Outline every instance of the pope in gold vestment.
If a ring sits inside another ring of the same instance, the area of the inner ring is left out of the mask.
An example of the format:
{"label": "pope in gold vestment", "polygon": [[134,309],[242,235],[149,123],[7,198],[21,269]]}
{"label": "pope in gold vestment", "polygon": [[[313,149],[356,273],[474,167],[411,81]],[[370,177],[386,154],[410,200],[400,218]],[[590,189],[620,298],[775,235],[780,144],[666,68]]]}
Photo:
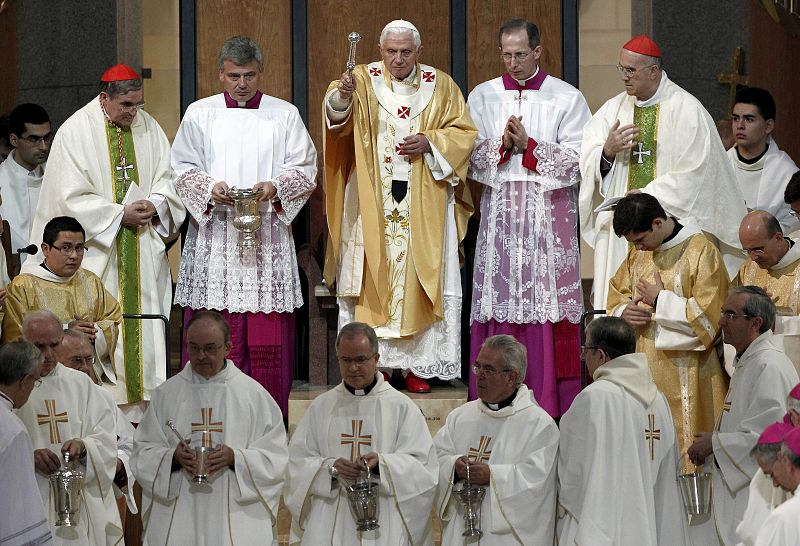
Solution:
{"label": "pope in gold vestment", "polygon": [[[637,351],[646,353],[653,377],[658,388],[667,398],[675,425],[681,454],[693,443],[695,432],[712,430],[715,419],[722,407],[728,386],[728,379],[721,365],[718,354],[720,309],[727,296],[729,284],[727,273],[719,251],[699,230],[685,226],[676,236],[653,251],[638,251],[631,248],[622,264],[609,283],[608,313],[619,316],[626,305],[632,301],[639,278],[653,284],[656,271],[660,274],[664,287],[659,294],[652,320],[644,326],[637,328]],[[683,459],[685,466],[689,459]]]}

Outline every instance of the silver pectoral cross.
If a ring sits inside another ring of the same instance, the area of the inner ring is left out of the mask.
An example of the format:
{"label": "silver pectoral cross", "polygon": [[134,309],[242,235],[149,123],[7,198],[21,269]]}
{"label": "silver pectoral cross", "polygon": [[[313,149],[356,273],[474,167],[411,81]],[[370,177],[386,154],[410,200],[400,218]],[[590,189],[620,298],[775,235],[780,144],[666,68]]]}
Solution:
{"label": "silver pectoral cross", "polygon": [[639,142],[638,145],[638,150],[634,150],[632,153],[637,156],[638,161],[637,162],[638,164],[642,164],[643,160],[642,156],[651,156],[651,151],[649,150],[643,151],[643,143]]}
{"label": "silver pectoral cross", "polygon": [[115,167],[116,171],[120,171],[122,175],[122,176],[121,180],[125,180],[126,181],[131,179],[128,173],[128,171],[134,168],[134,164],[129,164],[131,165],[117,166]]}

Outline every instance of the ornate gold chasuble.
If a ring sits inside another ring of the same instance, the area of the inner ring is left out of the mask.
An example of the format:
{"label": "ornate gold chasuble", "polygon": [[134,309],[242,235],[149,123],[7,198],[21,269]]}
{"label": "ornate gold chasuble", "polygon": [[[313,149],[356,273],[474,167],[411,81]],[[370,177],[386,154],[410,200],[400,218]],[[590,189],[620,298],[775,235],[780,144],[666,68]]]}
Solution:
{"label": "ornate gold chasuble", "polygon": [[[609,313],[620,314],[618,308],[631,302],[639,278],[653,284],[655,272],[659,272],[665,289],[686,300],[682,318],[691,329],[696,339],[693,347],[663,349],[656,346],[658,338],[666,333],[665,326],[659,325],[659,314],[654,312],[653,319],[647,325],[637,328],[637,351],[646,353],[656,386],[667,398],[675,425],[681,454],[693,443],[695,432],[714,430],[715,420],[721,409],[728,389],[728,378],[723,369],[718,355],[719,335],[719,310],[727,296],[729,282],[719,253],[712,243],[698,232],[672,247],[651,252],[631,249],[625,260],[609,283],[608,307]],[[659,296],[659,306],[665,295],[663,290]],[[688,465],[688,459],[683,458],[682,463]]]}
{"label": "ornate gold chasuble", "polygon": [[[410,173],[408,178],[407,213],[398,206],[397,215],[385,208],[385,182],[391,174],[386,168],[387,147],[392,144],[381,139],[381,104],[373,89],[372,77],[384,77],[389,86],[389,76],[382,63],[356,66],[353,73],[356,83],[352,114],[342,128],[335,131],[326,128],[324,135],[326,202],[329,237],[326,253],[325,280],[334,287],[338,263],[345,203],[345,191],[347,183],[356,183],[359,210],[363,236],[363,277],[355,308],[356,319],[374,326],[386,325],[392,318],[392,303],[397,304],[397,287],[402,284],[402,316],[400,320],[400,336],[411,336],[443,318],[442,269],[449,182],[435,180],[422,155],[410,158]],[[465,237],[467,221],[473,210],[471,197],[465,185],[469,159],[477,132],[463,102],[450,100],[451,94],[461,92],[452,80],[440,71],[418,64],[416,70],[424,81],[435,85],[432,97],[421,112],[397,110],[388,114],[401,120],[405,115],[414,120],[414,131],[425,135],[452,167],[459,183],[453,188],[456,202],[455,211],[459,242]],[[387,241],[405,236],[406,225],[410,258],[404,255],[405,271],[391,265]],[[339,84],[333,81],[329,91]],[[391,134],[391,122],[386,130]]]}
{"label": "ornate gold chasuble", "polygon": [[[117,264],[119,275],[119,283],[120,303],[123,314],[142,314],[140,267],[140,252],[139,235],[137,230],[121,225],[116,238]],[[131,184],[138,182],[139,178],[132,133],[130,127],[123,128],[106,119],[105,123],[109,149],[110,165],[114,187],[114,199],[117,204],[122,204]],[[127,394],[129,404],[144,400],[144,389],[142,373],[142,329],[140,320],[129,319],[122,322],[124,344],[123,348]]]}
{"label": "ornate gold chasuble", "polygon": [[659,111],[659,104],[646,107],[634,106],[633,122],[640,130],[638,146],[631,149],[628,176],[628,190],[641,189],[654,180],[656,175],[657,135]]}

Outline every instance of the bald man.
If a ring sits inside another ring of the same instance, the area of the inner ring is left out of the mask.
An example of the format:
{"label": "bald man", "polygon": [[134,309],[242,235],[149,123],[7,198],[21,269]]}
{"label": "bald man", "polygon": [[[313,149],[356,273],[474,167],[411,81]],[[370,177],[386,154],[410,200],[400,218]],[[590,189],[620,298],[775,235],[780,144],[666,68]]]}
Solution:
{"label": "bald man", "polygon": [[780,223],[773,215],[766,211],[756,210],[747,214],[740,224],[739,237],[742,247],[748,258],[739,271],[735,285],[754,285],[764,288],[776,305],[777,313],[775,333],[784,335],[784,343],[786,354],[792,359],[796,368],[800,369],[800,246],[783,234]]}

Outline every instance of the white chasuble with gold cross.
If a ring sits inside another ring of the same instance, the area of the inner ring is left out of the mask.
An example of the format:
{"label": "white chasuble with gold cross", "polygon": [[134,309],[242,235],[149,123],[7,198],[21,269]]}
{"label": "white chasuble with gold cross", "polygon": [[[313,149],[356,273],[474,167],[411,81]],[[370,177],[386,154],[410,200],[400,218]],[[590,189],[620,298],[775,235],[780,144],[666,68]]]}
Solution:
{"label": "white chasuble with gold cross", "polygon": [[[460,376],[460,315],[462,295],[458,259],[458,238],[455,223],[455,200],[452,188],[459,182],[451,166],[432,142],[430,152],[423,154],[424,161],[413,162],[399,150],[404,138],[420,133],[425,128],[420,125],[421,116],[430,103],[436,89],[437,71],[432,67],[419,64],[403,82],[388,78],[383,63],[375,62],[367,66],[372,91],[379,105],[375,148],[379,179],[383,206],[383,217],[389,276],[389,316],[387,322],[375,328],[379,338],[381,365],[411,370],[420,377],[451,379]],[[437,183],[447,185],[448,197],[442,270],[444,318],[412,337],[401,335],[404,314],[406,273],[408,261],[413,259],[414,253],[411,247],[411,184],[413,168],[429,169]],[[364,247],[356,184],[350,180],[346,188],[337,287],[340,306],[339,325],[355,320],[355,299],[361,292],[364,268]],[[328,108],[328,124],[331,129],[345,122],[353,106],[340,114]]]}
{"label": "white chasuble with gold cross", "polygon": [[[191,544],[200,546],[235,545],[277,545],[277,515],[287,456],[285,431],[279,407],[264,388],[227,360],[225,368],[208,380],[194,373],[190,362],[178,375],[171,378],[157,389],[135,435],[135,444],[131,462],[135,476],[143,489],[141,512],[145,528],[145,544]],[[210,475],[207,483],[198,485],[184,469],[172,469],[172,458],[178,440],[165,424],[171,419],[177,430],[193,444],[218,447],[222,442],[234,452],[234,464]]]}
{"label": "white chasuble with gold cross", "polygon": [[499,546],[525,544],[552,544],[556,510],[556,461],[559,437],[559,432],[553,420],[534,400],[531,392],[523,385],[517,389],[513,404],[492,412],[481,400],[471,401],[450,413],[443,428],[437,433],[434,440],[439,461],[439,481],[435,508],[442,521],[442,544],[462,544],[464,527],[463,510],[454,494],[461,487],[454,472],[455,462],[460,457],[466,456],[489,465],[491,475],[482,504],[481,526],[485,543]]}
{"label": "white chasuble with gold cross", "polygon": [[700,527],[692,526],[692,538],[697,544],[716,529],[725,546],[734,546],[738,541],[735,530],[743,518],[748,499],[748,486],[758,467],[756,463],[750,456],[750,450],[755,446],[759,436],[767,426],[782,419],[786,411],[786,395],[798,382],[798,376],[793,364],[783,351],[782,339],[768,330],[753,341],[735,363],[735,371],[712,437],[714,465],[711,458],[707,459],[705,467],[713,472],[712,493],[712,517]]}
{"label": "white chasuble with gold cross", "polygon": [[86,475],[77,527],[55,527],[55,502],[48,477],[37,471],[36,478],[50,524],[55,544],[97,545],[108,544],[120,544],[122,540],[122,529],[112,485],[116,469],[117,450],[115,414],[110,412],[107,400],[86,374],[58,364],[50,374],[42,378],[42,384],[34,388],[29,399],[16,413],[27,427],[34,450],[48,449],[60,458],[62,445],[69,440],[80,439],[85,445],[87,455],[75,465]]}
{"label": "white chasuble with gold cross", "polygon": [[[364,396],[353,395],[341,384],[314,400],[294,432],[289,448],[290,460],[283,500],[292,514],[292,544],[316,545],[433,545],[430,516],[436,484],[437,464],[432,442],[422,413],[411,400],[384,381],[381,374],[377,374],[377,384]],[[357,532],[355,519],[349,506],[342,480],[332,480],[327,468],[339,458],[354,459],[371,452],[378,453],[378,518],[380,527],[377,531]]]}

